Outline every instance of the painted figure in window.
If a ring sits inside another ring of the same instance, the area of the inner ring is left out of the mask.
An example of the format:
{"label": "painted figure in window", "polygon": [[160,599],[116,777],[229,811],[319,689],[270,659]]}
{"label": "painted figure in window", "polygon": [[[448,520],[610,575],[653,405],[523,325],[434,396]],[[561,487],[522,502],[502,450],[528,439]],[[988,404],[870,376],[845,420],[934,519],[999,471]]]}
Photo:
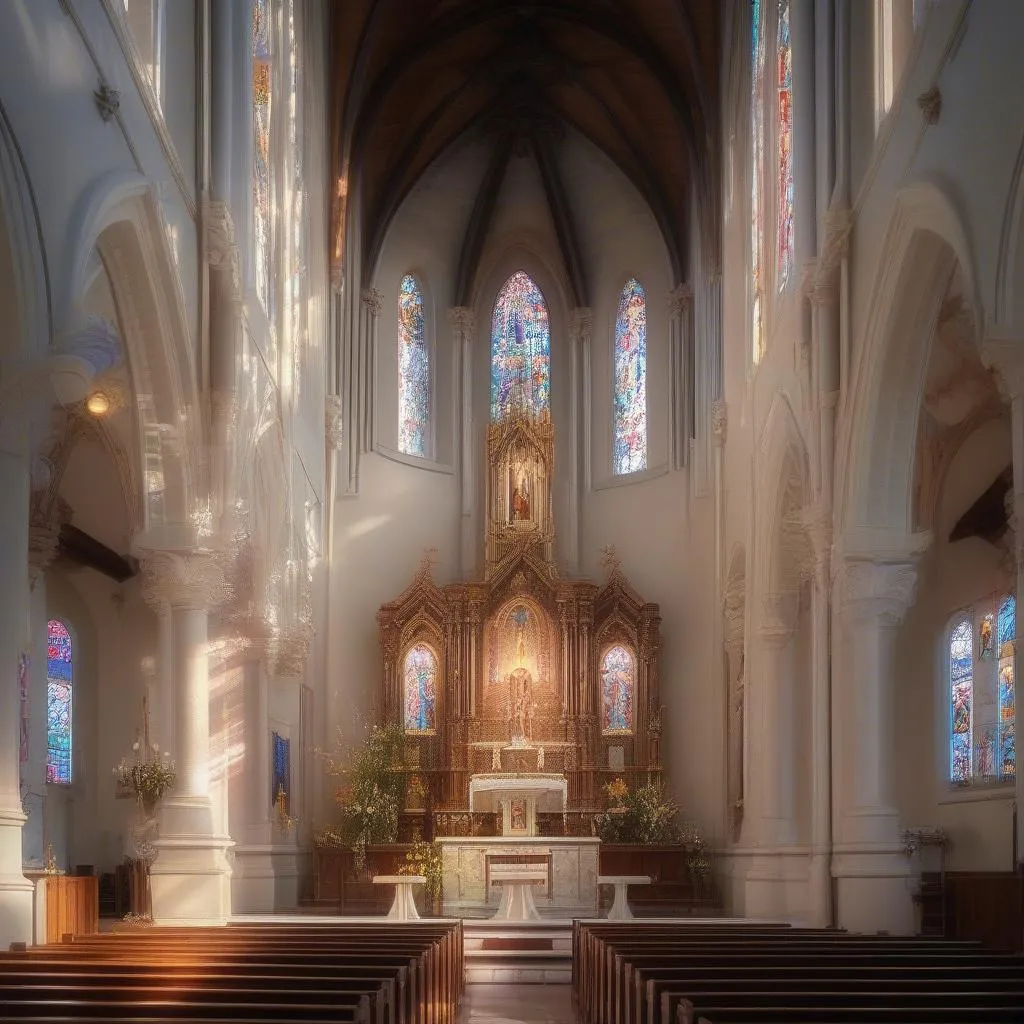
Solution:
{"label": "painted figure in window", "polygon": [[72,780],[72,684],[73,654],[71,637],[65,625],[57,619],[48,622],[47,685],[47,782],[59,784],[69,784]]}
{"label": "painted figure in window", "polygon": [[524,800],[518,799],[511,801],[510,812],[510,827],[512,832],[525,832],[527,827],[526,822],[526,804]]}
{"label": "painted figure in window", "polygon": [[426,343],[423,294],[416,279],[413,275],[404,275],[400,284],[398,317],[399,367],[399,450],[404,453],[421,456],[426,454],[430,404],[430,376],[429,355]]}
{"label": "painted figure in window", "polygon": [[633,727],[633,694],[635,682],[635,661],[632,654],[624,646],[616,645],[609,649],[602,660],[601,675],[603,706],[603,718],[602,729],[603,733],[631,732]]}
{"label": "painted figure in window", "polygon": [[492,318],[491,349],[491,420],[499,421],[514,413],[534,418],[550,411],[550,333],[547,307],[539,288],[525,272],[519,271],[511,276],[502,288],[495,302]]}
{"label": "painted figure in window", "polygon": [[765,52],[761,0],[751,0],[751,86],[750,105],[751,127],[751,156],[750,237],[751,259],[751,338],[753,363],[758,363],[764,354],[764,336],[762,298],[763,287],[764,209],[763,187],[764,183],[764,90]]}
{"label": "painted figure in window", "polygon": [[615,332],[614,373],[614,436],[613,469],[616,474],[632,473],[645,469],[647,465],[646,322],[646,303],[643,287],[634,279],[629,279],[620,296]]}
{"label": "painted figure in window", "polygon": [[979,629],[979,660],[983,660],[992,657],[994,649],[993,615],[990,613],[983,617]]}
{"label": "painted figure in window", "polygon": [[996,729],[994,727],[982,730],[975,748],[975,776],[980,777],[990,777],[995,774],[996,748]]}
{"label": "painted figure in window", "polygon": [[794,227],[793,117],[792,112],[792,53],[790,35],[790,0],[779,0],[778,13],[777,75],[778,81],[777,135],[778,139],[778,240],[778,287],[780,291],[787,286],[793,267],[795,234]]}
{"label": "painted figure in window", "polygon": [[435,730],[436,716],[436,683],[437,667],[435,658],[431,650],[423,644],[417,644],[407,652],[404,665],[405,711],[405,728],[407,732],[431,732]]}
{"label": "painted figure in window", "polygon": [[511,511],[511,518],[513,522],[531,520],[531,506],[529,477],[524,469],[517,472],[510,501]]}
{"label": "painted figure in window", "polygon": [[999,606],[997,623],[999,652],[998,700],[997,709],[997,771],[1000,779],[1009,780],[1015,778],[1015,649],[1016,603],[1014,595],[1008,595]]}
{"label": "painted figure in window", "polygon": [[950,777],[954,783],[966,783],[970,781],[972,770],[972,744],[971,740],[973,685],[972,628],[970,620],[963,620],[953,629],[950,640],[951,722]]}

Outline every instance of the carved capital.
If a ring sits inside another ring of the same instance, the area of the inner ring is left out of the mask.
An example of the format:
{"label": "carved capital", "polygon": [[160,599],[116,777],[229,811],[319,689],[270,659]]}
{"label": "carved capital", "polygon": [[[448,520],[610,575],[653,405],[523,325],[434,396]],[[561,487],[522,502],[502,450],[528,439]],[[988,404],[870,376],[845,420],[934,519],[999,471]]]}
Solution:
{"label": "carved capital", "polygon": [[997,384],[1002,395],[1011,404],[1015,398],[1024,397],[1024,342],[1007,338],[988,339],[982,344],[980,353],[983,364],[995,375]]}
{"label": "carved capital", "polygon": [[449,322],[461,340],[471,336],[476,326],[476,314],[472,307],[457,306],[448,308],[447,314]]}
{"label": "carved capital", "polygon": [[917,97],[917,103],[922,113],[923,119],[927,125],[933,125],[937,123],[940,117],[942,108],[942,97],[941,92],[937,85],[934,85]]}
{"label": "carved capital", "polygon": [[29,558],[30,574],[33,584],[52,562],[58,552],[61,527],[71,520],[72,511],[69,505],[58,496],[51,504],[34,504],[30,514],[29,537]]}
{"label": "carved capital", "polygon": [[343,425],[341,396],[334,394],[327,394],[325,401],[325,424],[326,442],[329,449],[336,450],[341,448],[343,441]]}
{"label": "carved capital", "polygon": [[362,290],[361,297],[362,302],[370,314],[375,319],[382,314],[384,297],[382,293],[376,288],[367,288]]}
{"label": "carved capital", "polygon": [[714,441],[717,447],[724,447],[726,442],[727,434],[728,417],[727,412],[727,404],[724,399],[716,399],[712,406],[712,426]]}
{"label": "carved capital", "polygon": [[592,330],[593,316],[591,307],[574,307],[570,313],[569,331],[571,339],[585,345],[590,343],[592,336]]}
{"label": "carved capital", "polygon": [[233,219],[227,203],[221,200],[208,200],[204,201],[202,206],[205,232],[206,260],[211,267],[225,272],[230,291],[227,297],[236,307],[241,308],[242,302],[242,294],[239,253]]}
{"label": "carved capital", "polygon": [[669,292],[669,306],[670,314],[675,317],[679,316],[692,306],[693,298],[693,291],[690,283],[679,283]]}
{"label": "carved capital", "polygon": [[140,561],[143,579],[142,586],[143,598],[152,606],[158,608],[162,605],[183,609],[208,610],[215,608],[231,597],[232,589],[226,577],[224,559],[218,552],[148,551]]}
{"label": "carved capital", "polygon": [[843,614],[854,620],[873,619],[885,619],[891,624],[900,623],[914,601],[917,578],[916,563],[885,563],[856,560],[849,560],[843,567],[840,598]]}
{"label": "carved capital", "polygon": [[303,676],[314,633],[311,623],[301,622],[295,626],[283,632],[278,639],[275,663],[275,674],[282,678],[293,678]]}

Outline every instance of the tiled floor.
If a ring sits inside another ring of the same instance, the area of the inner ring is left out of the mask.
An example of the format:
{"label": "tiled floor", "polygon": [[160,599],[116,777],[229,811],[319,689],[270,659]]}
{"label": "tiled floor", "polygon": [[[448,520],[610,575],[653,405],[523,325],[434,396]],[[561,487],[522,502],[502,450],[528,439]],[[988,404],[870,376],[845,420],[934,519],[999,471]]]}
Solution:
{"label": "tiled floor", "polygon": [[571,1000],[571,987],[566,984],[526,984],[510,985],[481,983],[466,985],[461,1020],[462,1024],[575,1024],[577,1019]]}

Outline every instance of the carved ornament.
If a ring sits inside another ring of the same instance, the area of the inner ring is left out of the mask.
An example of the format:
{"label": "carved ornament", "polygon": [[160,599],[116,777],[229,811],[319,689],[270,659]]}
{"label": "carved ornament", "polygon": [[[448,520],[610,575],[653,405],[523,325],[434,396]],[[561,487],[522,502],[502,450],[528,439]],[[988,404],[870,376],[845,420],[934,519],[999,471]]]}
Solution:
{"label": "carved ornament", "polygon": [[712,406],[712,427],[715,444],[719,447],[724,447],[726,442],[728,421],[727,408],[727,404],[724,399],[716,399]]}
{"label": "carved ornament", "polygon": [[693,300],[693,291],[690,283],[679,283],[669,292],[669,306],[670,314],[674,317],[678,317],[691,308]]}
{"label": "carved ornament", "polygon": [[328,394],[325,399],[325,435],[328,448],[334,450],[340,449],[343,442],[343,421],[341,396],[334,394]]}
{"label": "carved ornament", "polygon": [[362,303],[366,306],[367,310],[374,319],[378,318],[382,314],[384,298],[382,292],[375,288],[367,288],[362,291],[361,296]]}
{"label": "carved ornament", "polygon": [[94,91],[93,96],[102,120],[108,122],[115,118],[118,113],[120,104],[120,93],[107,82],[101,79],[98,89]]}
{"label": "carved ornament", "polygon": [[914,600],[917,578],[916,564],[910,563],[884,563],[856,560],[848,560],[843,569],[841,584],[841,607],[844,613],[855,618],[884,618],[896,624],[901,621]]}
{"label": "carved ornament", "polygon": [[471,337],[476,325],[476,314],[472,307],[457,306],[449,308],[447,312],[448,320],[460,339]]}
{"label": "carved ornament", "polygon": [[585,345],[591,341],[592,335],[593,312],[591,307],[575,307],[570,311],[569,328],[570,338]]}
{"label": "carved ornament", "polygon": [[226,577],[224,559],[220,553],[201,551],[147,551],[140,561],[143,580],[142,587],[144,599],[152,606],[159,607],[162,603],[176,609],[212,610],[231,598],[232,589]]}
{"label": "carved ornament", "polygon": [[942,109],[942,97],[941,92],[937,85],[934,85],[917,97],[917,103],[922,113],[923,119],[927,125],[935,125],[939,120]]}
{"label": "carved ornament", "polygon": [[205,230],[206,258],[210,266],[227,272],[230,289],[228,298],[236,308],[241,308],[242,294],[239,252],[233,220],[228,204],[222,200],[206,199],[203,203],[203,213]]}

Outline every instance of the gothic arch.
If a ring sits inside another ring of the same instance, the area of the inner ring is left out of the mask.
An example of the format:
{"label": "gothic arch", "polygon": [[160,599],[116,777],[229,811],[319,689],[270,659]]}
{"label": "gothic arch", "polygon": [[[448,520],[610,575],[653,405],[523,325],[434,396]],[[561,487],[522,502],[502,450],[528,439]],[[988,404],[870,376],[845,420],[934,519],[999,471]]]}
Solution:
{"label": "gothic arch", "polygon": [[[135,173],[116,172],[95,183],[82,197],[70,236],[70,256],[57,321],[68,329],[75,325],[98,255],[108,275],[117,309],[137,414],[137,456],[143,488],[144,532],[172,529],[178,542],[194,540],[193,518],[203,493],[201,470],[194,453],[200,449],[202,428],[192,343],[179,279],[169,248],[161,212],[147,180]],[[162,480],[161,502],[151,500],[156,472]]]}
{"label": "gothic arch", "polygon": [[1019,337],[1024,330],[1024,137],[1015,161],[1003,216],[995,284],[994,322],[1001,328],[1009,330],[1013,336]]}
{"label": "gothic arch", "polygon": [[904,537],[913,530],[913,486],[918,417],[927,362],[939,308],[955,265],[959,265],[965,281],[965,294],[973,303],[976,337],[980,337],[985,314],[977,291],[973,257],[962,222],[950,199],[935,185],[921,182],[900,191],[878,263],[867,320],[850,390],[854,402],[837,447],[836,480],[840,483],[836,498],[837,525],[846,530],[855,527],[876,527]]}

